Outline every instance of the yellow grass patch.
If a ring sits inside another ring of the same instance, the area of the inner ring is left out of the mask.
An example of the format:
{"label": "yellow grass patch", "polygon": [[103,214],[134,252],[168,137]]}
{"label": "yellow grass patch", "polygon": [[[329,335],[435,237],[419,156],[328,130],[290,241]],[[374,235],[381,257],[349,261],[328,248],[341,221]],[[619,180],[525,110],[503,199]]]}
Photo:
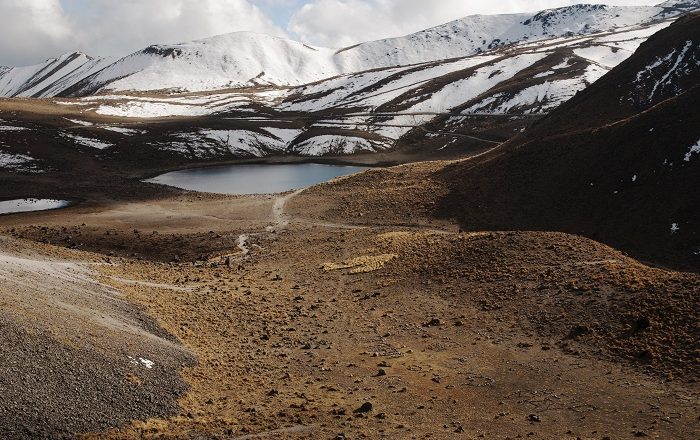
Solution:
{"label": "yellow grass patch", "polygon": [[382,269],[390,261],[396,258],[397,254],[381,254],[383,255],[357,257],[340,263],[324,263],[321,267],[325,272],[337,270],[350,269],[350,273],[356,274],[359,273],[366,273],[376,271]]}

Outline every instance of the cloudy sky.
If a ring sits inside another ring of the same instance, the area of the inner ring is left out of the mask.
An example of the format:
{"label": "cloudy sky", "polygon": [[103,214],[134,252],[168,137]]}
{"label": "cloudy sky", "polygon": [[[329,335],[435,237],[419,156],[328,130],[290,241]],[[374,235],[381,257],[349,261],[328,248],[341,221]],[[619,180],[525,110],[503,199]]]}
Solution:
{"label": "cloudy sky", "polygon": [[[505,13],[532,11],[584,2],[564,0],[0,0],[0,65],[22,65],[33,64],[66,52],[78,50],[97,56],[123,56],[153,43],[176,43],[236,31],[251,31],[293,38],[312,45],[342,47],[364,41],[407,34],[471,14]],[[606,4],[625,5],[657,4],[662,0],[603,0]]]}

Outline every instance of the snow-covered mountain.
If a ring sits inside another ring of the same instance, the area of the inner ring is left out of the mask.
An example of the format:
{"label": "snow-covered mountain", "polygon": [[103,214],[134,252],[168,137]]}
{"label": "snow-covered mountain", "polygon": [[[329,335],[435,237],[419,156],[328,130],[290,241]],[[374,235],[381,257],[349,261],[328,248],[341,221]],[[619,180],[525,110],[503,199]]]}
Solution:
{"label": "snow-covered mountain", "polygon": [[[304,126],[296,130],[298,135],[282,143],[263,139],[255,145],[266,144],[269,149],[250,148],[248,154],[258,156],[272,153],[311,155],[383,151],[401,144],[404,137],[418,133],[423,140],[427,135],[436,149],[446,149],[462,138],[458,132],[465,132],[475,115],[482,117],[544,115],[586,88],[632,54],[650,36],[670,25],[671,21],[665,20],[651,24],[634,25],[592,35],[561,37],[544,44],[540,41],[529,41],[466,57],[394,67],[381,68],[333,77],[297,87],[220,91],[215,93],[179,94],[144,96],[120,92],[59,102],[104,116],[127,118],[157,118],[171,116],[199,117],[210,115],[222,120],[254,121],[257,126],[265,130],[281,120],[304,118]],[[159,142],[159,147],[195,158],[217,158],[221,153],[220,139],[246,139],[259,136],[255,131],[212,137],[207,129],[194,132],[174,133],[171,144]],[[233,150],[237,156],[244,153],[244,142],[238,142]],[[425,124],[430,124],[433,128],[426,133]]]}
{"label": "snow-covered mountain", "polygon": [[[314,48],[297,42],[259,34],[235,33],[177,45],[154,45],[119,60],[93,59],[79,53],[65,55],[37,66],[0,70],[0,96],[54,96],[41,104],[64,116],[53,128],[60,133],[45,142],[62,142],[88,154],[102,156],[156,157],[179,162],[232,160],[238,158],[277,155],[321,156],[408,150],[432,157],[449,157],[489,147],[523,131],[534,118],[541,118],[593,84],[633,54],[648,38],[668,27],[682,15],[700,8],[700,0],[677,0],[650,7],[618,7],[582,5],[543,11],[535,14],[472,16],[404,37],[369,42],[343,49]],[[641,99],[668,95],[670,84],[680,84],[686,64],[697,60],[697,46],[681,47],[640,74],[635,94],[625,101],[628,106],[645,106]],[[12,147],[11,154],[24,154],[15,131],[3,130],[0,123],[0,147]],[[661,69],[670,69],[668,80],[656,86],[649,81]],[[621,106],[618,102],[601,106],[596,115]]]}
{"label": "snow-covered mountain", "polygon": [[40,64],[26,67],[0,68],[0,96],[44,97],[57,95],[77,82],[110,65],[114,60],[109,58],[103,59],[96,59],[79,52],[63,54],[57,58],[50,59]]}
{"label": "snow-covered mountain", "polygon": [[470,16],[407,36],[368,42],[342,49],[312,47],[302,43],[266,35],[243,32],[228,34],[191,42],[171,45],[155,45],[115,61],[90,58],[80,53],[68,54],[35,66],[0,71],[0,96],[83,96],[100,92],[169,90],[190,92],[253,86],[258,85],[297,86],[341,75],[375,69],[418,64],[471,56],[516,44],[582,35],[590,35],[671,18],[700,6],[700,0],[672,0],[652,7],[614,7],[602,5],[578,5],[532,13],[484,16],[480,15]]}

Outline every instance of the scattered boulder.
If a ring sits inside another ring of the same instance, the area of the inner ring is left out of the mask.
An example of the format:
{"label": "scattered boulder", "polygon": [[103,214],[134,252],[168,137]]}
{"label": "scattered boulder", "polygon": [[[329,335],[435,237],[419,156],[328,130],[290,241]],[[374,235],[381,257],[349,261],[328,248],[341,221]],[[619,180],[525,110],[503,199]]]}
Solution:
{"label": "scattered boulder", "polygon": [[434,318],[431,319],[423,324],[423,327],[436,327],[441,325],[442,324],[440,319],[434,317]]}
{"label": "scattered boulder", "polygon": [[362,414],[370,412],[373,410],[373,404],[370,402],[365,402],[358,408],[353,411],[354,413],[358,414]]}
{"label": "scattered boulder", "polygon": [[539,416],[535,414],[531,414],[527,416],[527,420],[531,422],[541,422],[541,420]]}
{"label": "scattered boulder", "polygon": [[651,322],[649,318],[645,316],[641,316],[634,320],[632,327],[633,331],[637,332],[645,330],[651,327]]}

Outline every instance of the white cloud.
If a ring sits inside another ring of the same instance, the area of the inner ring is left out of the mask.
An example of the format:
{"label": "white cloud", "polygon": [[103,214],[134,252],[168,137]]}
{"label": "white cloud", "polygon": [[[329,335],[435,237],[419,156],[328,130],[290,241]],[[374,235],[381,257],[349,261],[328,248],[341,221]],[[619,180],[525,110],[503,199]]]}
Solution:
{"label": "white cloud", "polygon": [[276,25],[248,0],[63,0],[63,9],[60,0],[0,0],[0,38],[3,43],[0,47],[0,65],[16,65],[33,64],[62,53],[78,50],[99,56],[112,55],[124,55],[156,43],[176,43],[236,31],[250,31],[285,36],[286,32]]}
{"label": "white cloud", "polygon": [[64,13],[58,0],[0,0],[0,42],[0,64],[12,65],[28,59],[26,55],[31,53],[31,59],[40,60],[50,57],[61,51],[65,47],[77,44],[77,40],[72,32],[71,25]]}
{"label": "white cloud", "polygon": [[[236,31],[250,31],[286,36],[285,26],[292,37],[314,45],[340,47],[368,40],[404,35],[468,15],[542,10],[546,8],[578,3],[583,0],[214,0],[0,0],[0,65],[18,65],[33,64],[66,52],[78,50],[98,56],[125,55],[155,43],[175,43]],[[662,0],[609,0],[609,4],[625,5],[657,3]]]}
{"label": "white cloud", "polygon": [[92,0],[87,12],[93,16],[81,30],[81,40],[103,53],[115,54],[134,51],[153,43],[173,43],[187,41],[235,31],[251,31],[276,35],[285,35],[284,31],[275,25],[255,6],[246,0]]}
{"label": "white cloud", "polygon": [[[421,30],[472,14],[487,14],[538,11],[544,9],[581,3],[581,0],[482,0],[478,1],[458,0],[313,0],[308,2],[293,15],[288,29],[305,42],[322,46],[341,47],[365,41],[403,35]],[[611,0],[598,2],[614,5],[648,5],[658,3],[662,0]]]}

